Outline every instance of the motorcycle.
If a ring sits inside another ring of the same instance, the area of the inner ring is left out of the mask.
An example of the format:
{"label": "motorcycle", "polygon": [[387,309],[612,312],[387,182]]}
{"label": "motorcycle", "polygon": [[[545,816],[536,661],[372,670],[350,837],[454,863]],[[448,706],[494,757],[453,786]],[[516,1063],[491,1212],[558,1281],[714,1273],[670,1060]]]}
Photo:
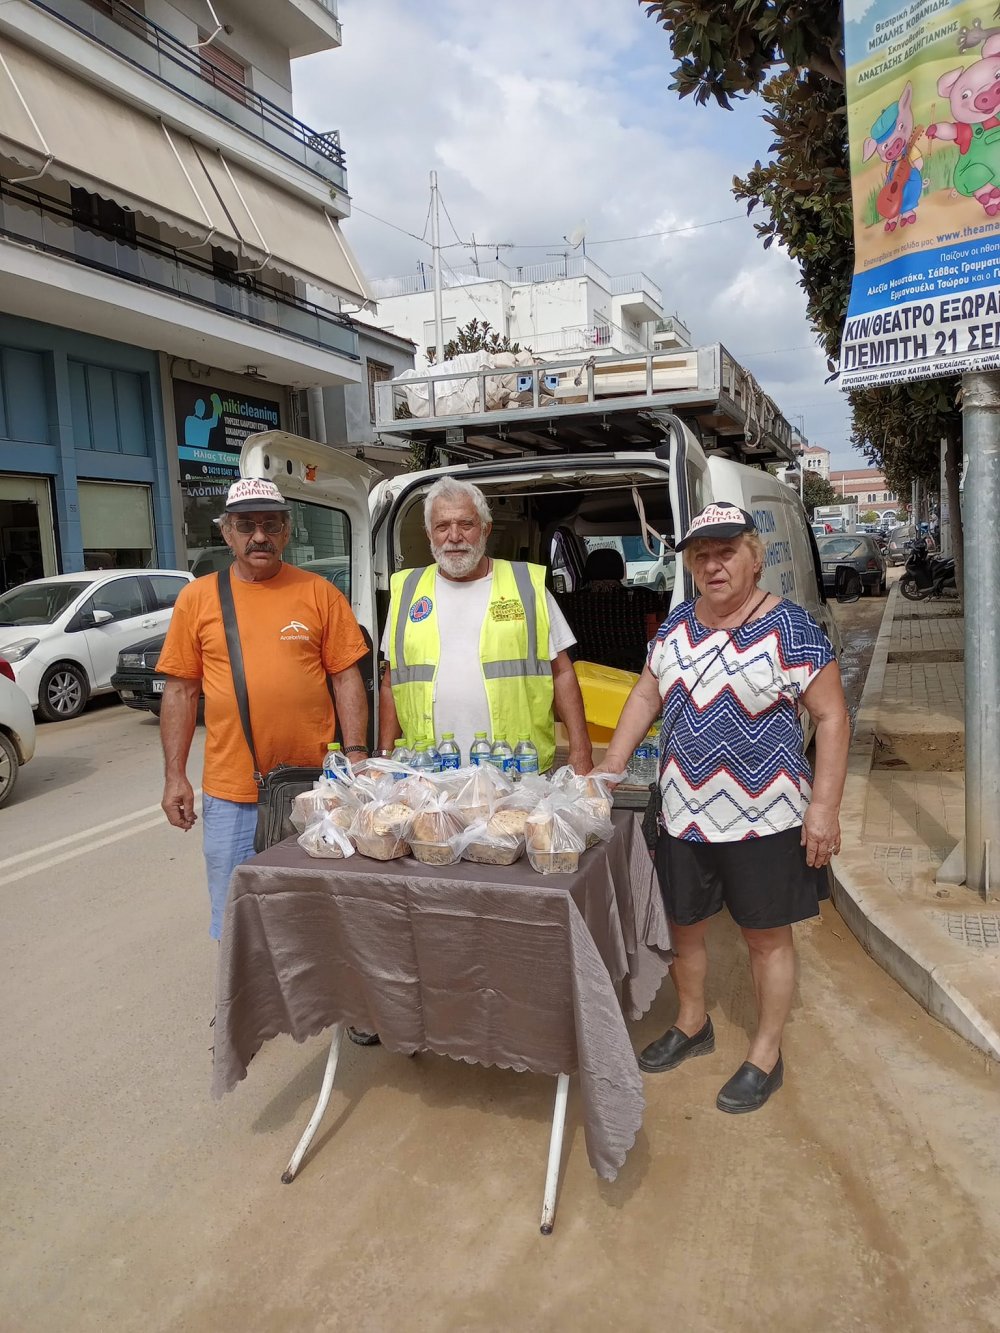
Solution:
{"label": "motorcycle", "polygon": [[900,583],[901,594],[910,601],[928,600],[932,598],[953,598],[958,596],[954,558],[930,556],[927,543],[922,537],[907,544],[909,548],[903,577]]}

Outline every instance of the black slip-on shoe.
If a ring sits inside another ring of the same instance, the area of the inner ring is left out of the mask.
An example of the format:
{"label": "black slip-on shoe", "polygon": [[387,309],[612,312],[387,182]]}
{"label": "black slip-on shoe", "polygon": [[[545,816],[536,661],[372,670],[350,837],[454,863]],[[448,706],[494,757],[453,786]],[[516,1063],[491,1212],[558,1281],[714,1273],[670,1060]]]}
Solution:
{"label": "black slip-on shoe", "polygon": [[350,1040],[355,1044],[365,1047],[369,1047],[381,1045],[380,1038],[377,1033],[370,1033],[348,1026],[347,1029],[347,1034]]}
{"label": "black slip-on shoe", "polygon": [[688,1058],[711,1053],[715,1048],[715,1034],[710,1016],[699,1032],[689,1037],[677,1027],[672,1027],[661,1037],[647,1046],[638,1056],[638,1064],[641,1070],[653,1073],[671,1070]]}
{"label": "black slip-on shoe", "polygon": [[717,1099],[717,1108],[726,1113],[737,1114],[755,1111],[764,1105],[771,1095],[781,1087],[783,1082],[783,1061],[779,1052],[778,1060],[772,1071],[768,1074],[750,1062],[745,1062],[720,1090]]}

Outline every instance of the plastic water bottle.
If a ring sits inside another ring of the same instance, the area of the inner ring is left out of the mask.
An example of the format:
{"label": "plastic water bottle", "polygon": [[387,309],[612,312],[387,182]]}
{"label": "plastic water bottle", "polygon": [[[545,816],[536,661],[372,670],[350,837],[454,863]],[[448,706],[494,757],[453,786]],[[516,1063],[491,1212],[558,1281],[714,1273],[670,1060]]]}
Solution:
{"label": "plastic water bottle", "polygon": [[506,774],[510,774],[514,765],[514,755],[510,744],[503,738],[495,738],[490,753],[490,762],[500,771]]}
{"label": "plastic water bottle", "polygon": [[539,773],[539,760],[536,746],[528,736],[521,736],[514,751],[514,770],[518,780],[526,775]]}
{"label": "plastic water bottle", "polygon": [[485,731],[477,731],[474,736],[474,740],[470,750],[470,764],[477,767],[484,763],[489,763],[491,758],[491,746]]}
{"label": "plastic water bottle", "polygon": [[430,771],[437,772],[442,772],[442,760],[441,755],[432,737],[431,739],[426,742],[427,752],[431,760],[431,766]]}
{"label": "plastic water bottle", "polygon": [[442,733],[442,740],[437,748],[441,761],[441,771],[457,769],[461,766],[461,754],[460,749],[454,739],[454,733]]}
{"label": "plastic water bottle", "polygon": [[435,763],[428,752],[428,747],[426,742],[418,742],[415,746],[413,752],[410,766],[414,769],[420,772],[430,772],[435,771],[433,764]]}
{"label": "plastic water bottle", "polygon": [[647,787],[658,779],[658,740],[656,730],[652,729],[636,748],[628,766],[629,777],[634,785]]}
{"label": "plastic water bottle", "polygon": [[346,757],[342,752],[340,743],[332,742],[327,745],[327,752],[323,762],[323,776],[332,782],[350,782],[350,774]]}
{"label": "plastic water bottle", "polygon": [[[405,739],[399,738],[394,741],[394,745],[392,757],[393,761],[402,766],[412,766],[413,755],[406,742]],[[400,771],[394,771],[392,776],[398,780],[403,778],[407,775]]]}

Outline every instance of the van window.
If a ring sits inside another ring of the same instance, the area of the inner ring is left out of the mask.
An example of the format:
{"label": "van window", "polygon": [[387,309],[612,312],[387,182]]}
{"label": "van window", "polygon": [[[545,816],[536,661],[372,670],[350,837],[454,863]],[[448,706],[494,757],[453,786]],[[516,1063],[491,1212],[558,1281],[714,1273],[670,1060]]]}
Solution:
{"label": "van window", "polygon": [[336,587],[350,600],[351,592],[351,527],[349,518],[343,511],[300,501],[293,501],[291,507],[291,537],[283,555],[286,562],[325,578]]}

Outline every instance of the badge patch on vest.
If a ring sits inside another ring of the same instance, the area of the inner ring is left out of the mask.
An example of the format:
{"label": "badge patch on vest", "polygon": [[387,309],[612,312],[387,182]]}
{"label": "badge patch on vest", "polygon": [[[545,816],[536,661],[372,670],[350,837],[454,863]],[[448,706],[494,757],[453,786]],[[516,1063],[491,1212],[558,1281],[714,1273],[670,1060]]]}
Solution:
{"label": "badge patch on vest", "polygon": [[521,602],[516,599],[501,598],[490,603],[489,611],[492,621],[499,622],[524,621],[526,617],[524,608]]}
{"label": "badge patch on vest", "polygon": [[421,623],[429,617],[433,609],[433,602],[431,598],[423,596],[412,604],[408,613],[410,621],[415,624]]}

